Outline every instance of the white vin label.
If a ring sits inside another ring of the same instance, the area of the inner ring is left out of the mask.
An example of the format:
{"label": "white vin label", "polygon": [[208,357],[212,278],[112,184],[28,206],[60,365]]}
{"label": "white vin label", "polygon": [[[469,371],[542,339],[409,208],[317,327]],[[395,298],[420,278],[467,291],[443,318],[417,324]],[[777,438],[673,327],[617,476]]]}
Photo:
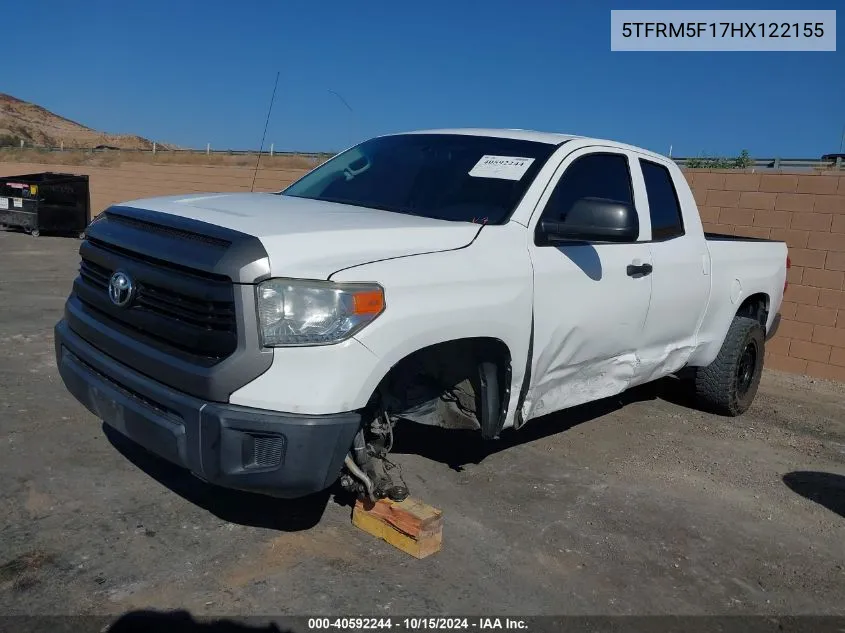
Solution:
{"label": "white vin label", "polygon": [[509,180],[520,180],[534,161],[534,158],[488,155],[484,155],[478,162],[467,174],[474,177],[493,178]]}

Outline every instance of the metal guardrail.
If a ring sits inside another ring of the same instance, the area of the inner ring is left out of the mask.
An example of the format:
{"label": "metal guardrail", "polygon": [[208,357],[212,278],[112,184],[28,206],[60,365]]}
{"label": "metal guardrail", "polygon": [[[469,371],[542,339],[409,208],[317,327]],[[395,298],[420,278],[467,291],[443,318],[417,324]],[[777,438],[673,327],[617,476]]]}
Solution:
{"label": "metal guardrail", "polygon": [[[798,158],[768,158],[752,159],[749,165],[744,169],[795,169],[818,170],[840,170],[845,169],[845,162],[841,156],[833,160],[808,159]],[[676,157],[672,159],[681,167],[686,167],[689,161],[706,161],[709,159],[695,158],[686,158]]]}
{"label": "metal guardrail", "polygon": [[[0,147],[0,152],[11,151],[31,150],[49,152],[96,153],[116,153],[157,154],[228,155],[232,156],[243,155],[257,156],[259,152],[253,149],[213,149],[175,148],[161,147],[155,144],[152,149],[128,149],[103,147],[91,148],[75,148],[32,146],[15,147],[11,146]],[[838,155],[834,160],[829,160],[798,158],[764,158],[752,159],[747,169],[835,170],[845,170],[845,162],[842,155]],[[276,151],[272,147],[268,150],[261,151],[262,156],[278,156],[301,157],[316,159],[326,159],[336,154],[332,152]],[[676,157],[672,159],[683,168],[691,161],[707,161],[712,159],[695,157]]]}

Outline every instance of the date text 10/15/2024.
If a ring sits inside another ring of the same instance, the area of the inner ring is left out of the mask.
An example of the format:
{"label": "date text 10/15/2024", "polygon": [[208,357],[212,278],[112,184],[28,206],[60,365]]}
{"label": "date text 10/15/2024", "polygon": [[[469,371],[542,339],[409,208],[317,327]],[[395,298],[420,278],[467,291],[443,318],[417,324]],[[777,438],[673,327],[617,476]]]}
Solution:
{"label": "date text 10/15/2024", "polygon": [[381,617],[349,617],[347,618],[309,618],[307,624],[308,630],[375,630],[384,629],[419,630],[527,630],[527,624],[525,620],[517,618],[489,617],[464,618],[430,617],[407,617],[403,618]]}

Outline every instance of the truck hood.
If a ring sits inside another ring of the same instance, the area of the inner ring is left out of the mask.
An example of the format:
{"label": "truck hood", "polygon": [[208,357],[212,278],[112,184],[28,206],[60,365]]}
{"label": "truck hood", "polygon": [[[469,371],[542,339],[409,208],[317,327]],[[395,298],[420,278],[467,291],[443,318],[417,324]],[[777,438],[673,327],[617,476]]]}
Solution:
{"label": "truck hood", "polygon": [[470,244],[482,227],[476,224],[432,219],[374,209],[267,193],[243,194],[206,194],[152,198],[127,202],[121,205],[180,216],[224,227],[257,237],[268,252],[272,276],[323,279],[342,269],[384,259],[457,249]]}

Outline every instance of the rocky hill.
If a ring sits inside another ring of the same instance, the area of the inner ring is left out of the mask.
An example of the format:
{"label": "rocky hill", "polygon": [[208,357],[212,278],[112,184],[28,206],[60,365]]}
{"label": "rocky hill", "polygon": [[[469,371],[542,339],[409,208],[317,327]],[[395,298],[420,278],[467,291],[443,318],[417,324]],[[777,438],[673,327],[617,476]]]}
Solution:
{"label": "rocky hill", "polygon": [[[58,115],[40,106],[0,92],[0,146],[19,146],[22,139],[25,146],[58,147],[63,143],[65,148],[93,148],[99,146],[113,147],[123,149],[152,149],[152,141],[136,135],[110,134],[93,129]],[[168,148],[159,144],[162,149]]]}

